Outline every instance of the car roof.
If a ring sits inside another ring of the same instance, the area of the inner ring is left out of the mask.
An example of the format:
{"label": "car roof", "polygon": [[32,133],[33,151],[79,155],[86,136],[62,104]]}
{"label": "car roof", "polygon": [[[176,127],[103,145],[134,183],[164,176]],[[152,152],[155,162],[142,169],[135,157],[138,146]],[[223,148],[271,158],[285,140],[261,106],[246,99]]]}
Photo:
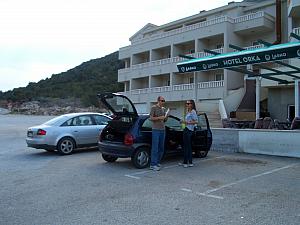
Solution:
{"label": "car roof", "polygon": [[100,115],[110,118],[112,117],[104,113],[90,112],[80,112],[78,113],[73,113],[63,114],[60,116],[65,116],[70,118],[72,117],[84,115],[92,115],[90,114],[95,115]]}

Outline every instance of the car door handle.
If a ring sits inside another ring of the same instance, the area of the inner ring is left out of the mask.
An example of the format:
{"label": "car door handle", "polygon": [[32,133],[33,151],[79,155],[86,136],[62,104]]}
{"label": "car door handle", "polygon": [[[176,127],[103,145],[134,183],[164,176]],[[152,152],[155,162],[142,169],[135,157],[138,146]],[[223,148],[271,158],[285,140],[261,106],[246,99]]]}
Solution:
{"label": "car door handle", "polygon": [[74,131],[72,132],[79,132],[76,130]]}

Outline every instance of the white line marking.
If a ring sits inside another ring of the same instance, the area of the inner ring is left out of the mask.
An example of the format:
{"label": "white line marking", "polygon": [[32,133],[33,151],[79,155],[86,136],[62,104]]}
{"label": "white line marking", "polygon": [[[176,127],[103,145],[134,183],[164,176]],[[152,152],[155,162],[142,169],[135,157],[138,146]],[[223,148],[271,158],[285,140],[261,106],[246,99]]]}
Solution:
{"label": "white line marking", "polygon": [[183,188],[180,190],[187,192],[192,192],[192,190],[190,189]]}
{"label": "white line marking", "polygon": [[294,163],[296,164],[292,164],[269,171],[259,174],[242,179],[235,182],[230,183],[225,185],[223,185],[217,188],[209,190],[203,193],[203,194],[207,194],[206,195],[220,190],[237,184],[250,180],[256,178],[266,175],[271,174],[277,172],[281,170],[287,169],[296,166],[294,165],[298,165],[298,163]]}
{"label": "white line marking", "polygon": [[[196,192],[194,193],[197,195],[208,197],[219,199],[225,199],[223,197],[214,195],[207,194]],[[185,188],[181,188],[182,191],[192,193],[194,192],[190,189]]]}
{"label": "white line marking", "polygon": [[201,195],[202,196],[214,198],[223,200],[224,198],[223,197],[214,195],[202,193],[196,192],[197,195]]}
{"label": "white line marking", "polygon": [[124,175],[124,176],[135,179],[140,179],[140,177],[129,175]]}

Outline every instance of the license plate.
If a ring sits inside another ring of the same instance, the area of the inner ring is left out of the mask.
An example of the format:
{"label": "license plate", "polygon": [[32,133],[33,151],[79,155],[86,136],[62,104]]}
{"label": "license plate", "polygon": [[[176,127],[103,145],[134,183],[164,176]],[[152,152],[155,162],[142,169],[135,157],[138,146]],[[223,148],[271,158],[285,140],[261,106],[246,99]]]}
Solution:
{"label": "license plate", "polygon": [[33,137],[33,132],[32,131],[28,131],[27,134],[28,137]]}

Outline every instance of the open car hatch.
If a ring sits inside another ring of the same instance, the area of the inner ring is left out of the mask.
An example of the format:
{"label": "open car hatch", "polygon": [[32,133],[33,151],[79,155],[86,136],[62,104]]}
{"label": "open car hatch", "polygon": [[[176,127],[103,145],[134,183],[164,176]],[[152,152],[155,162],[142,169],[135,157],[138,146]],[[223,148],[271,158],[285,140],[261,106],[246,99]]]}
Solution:
{"label": "open car hatch", "polygon": [[98,94],[99,99],[103,106],[117,116],[134,116],[132,117],[138,116],[137,110],[136,109],[134,105],[130,100],[130,99],[123,95],[115,93],[101,93],[103,94]]}

